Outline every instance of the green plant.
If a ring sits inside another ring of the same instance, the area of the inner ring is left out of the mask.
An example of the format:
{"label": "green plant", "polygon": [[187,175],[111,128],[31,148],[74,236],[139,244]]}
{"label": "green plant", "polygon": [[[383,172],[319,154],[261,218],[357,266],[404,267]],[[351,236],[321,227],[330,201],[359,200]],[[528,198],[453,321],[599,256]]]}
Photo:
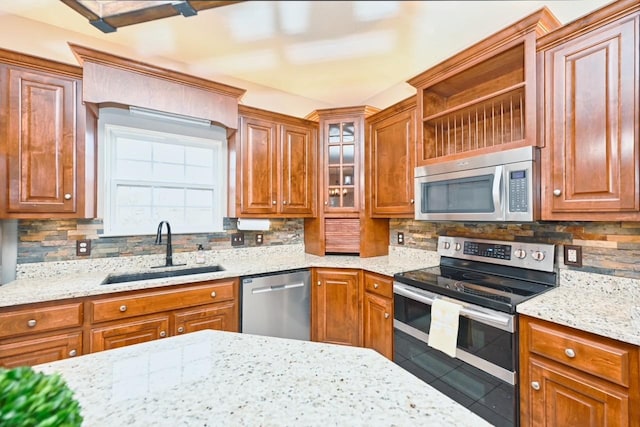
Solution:
{"label": "green plant", "polygon": [[73,393],[59,374],[46,374],[34,371],[31,367],[19,367],[12,369],[0,369],[0,426],[23,427],[71,427],[80,426],[83,419],[80,413],[80,406],[74,398]]}

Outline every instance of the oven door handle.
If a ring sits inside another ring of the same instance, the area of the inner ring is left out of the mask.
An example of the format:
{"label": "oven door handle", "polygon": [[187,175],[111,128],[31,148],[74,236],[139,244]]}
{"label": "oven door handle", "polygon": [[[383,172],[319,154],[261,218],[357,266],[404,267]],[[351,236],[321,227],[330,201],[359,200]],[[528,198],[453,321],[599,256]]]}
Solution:
{"label": "oven door handle", "polygon": [[[460,311],[460,315],[467,317],[471,319],[486,323],[488,322],[508,327],[511,320],[511,316],[507,315],[502,316],[494,315],[469,308],[464,306]],[[394,283],[394,293],[396,293],[431,306],[438,297],[437,295],[426,291],[417,292],[404,286]]]}

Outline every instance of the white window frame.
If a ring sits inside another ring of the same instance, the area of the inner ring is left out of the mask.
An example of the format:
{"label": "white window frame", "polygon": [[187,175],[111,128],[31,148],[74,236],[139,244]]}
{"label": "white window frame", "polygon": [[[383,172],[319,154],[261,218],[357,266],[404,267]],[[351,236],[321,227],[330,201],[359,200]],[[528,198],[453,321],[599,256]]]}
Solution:
{"label": "white window frame", "polygon": [[[177,234],[211,233],[223,231],[223,219],[227,213],[227,154],[226,131],[223,127],[195,125],[173,122],[169,116],[167,121],[162,118],[139,117],[126,110],[115,108],[102,108],[100,112],[98,141],[99,147],[98,212],[103,220],[103,236],[155,235],[158,222],[165,219],[171,223],[172,233]],[[120,138],[129,136],[155,143],[165,143],[175,145],[211,148],[214,159],[213,166],[213,182],[204,184],[148,180],[135,182],[119,179],[115,175],[115,153],[116,141]],[[140,184],[148,188],[159,188],[211,189],[213,193],[212,207],[213,211],[211,222],[201,227],[173,222],[168,218],[152,218],[142,229],[123,227],[119,227],[115,220],[115,210],[117,206],[115,189],[117,184]]]}

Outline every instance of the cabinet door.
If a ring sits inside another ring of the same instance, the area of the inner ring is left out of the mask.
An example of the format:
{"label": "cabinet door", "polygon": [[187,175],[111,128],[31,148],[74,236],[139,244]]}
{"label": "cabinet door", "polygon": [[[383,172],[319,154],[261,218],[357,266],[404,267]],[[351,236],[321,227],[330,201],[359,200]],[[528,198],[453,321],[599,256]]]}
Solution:
{"label": "cabinet door", "polygon": [[169,330],[169,319],[167,314],[148,318],[136,319],[126,322],[122,322],[91,329],[90,353],[117,348],[149,341],[166,337]]}
{"label": "cabinet door", "polygon": [[580,426],[603,427],[625,426],[629,425],[629,396],[621,388],[609,385],[604,382],[591,380],[588,375],[577,374],[567,368],[544,362],[532,357],[529,362],[530,381],[521,386],[529,388],[528,393],[530,397],[528,411],[530,419],[522,420],[522,424],[526,426]]}
{"label": "cabinet door", "polygon": [[174,326],[172,330],[172,335],[177,335],[209,329],[233,332],[239,332],[238,321],[238,308],[236,302],[230,302],[226,303],[222,303],[180,311],[174,313]]}
{"label": "cabinet door", "polygon": [[547,137],[547,168],[546,181],[543,187],[543,219],[577,219],[565,213],[590,213],[586,219],[593,220],[597,212],[637,212],[640,207],[638,191],[638,165],[639,161],[638,134],[638,65],[640,57],[639,37],[637,20],[629,19],[623,22],[611,24],[544,52],[545,70],[545,133]]}
{"label": "cabinet door", "polygon": [[403,111],[382,121],[371,124],[370,143],[370,160],[372,217],[414,217],[414,183],[415,119],[415,108],[407,111]]}
{"label": "cabinet door", "polygon": [[278,177],[276,166],[277,157],[276,148],[277,126],[274,122],[248,117],[242,117],[241,123],[241,214],[277,214]]}
{"label": "cabinet door", "polygon": [[323,342],[359,346],[361,341],[359,335],[359,303],[358,288],[360,271],[351,270],[341,270],[319,269],[316,273],[316,285],[312,287],[313,291],[312,297],[313,301],[312,326],[313,335],[312,340]]}
{"label": "cabinet door", "polygon": [[360,126],[361,119],[356,117],[327,122],[324,127],[325,173],[325,212],[341,213],[352,212],[359,212],[360,206],[360,152],[362,148],[362,138]]}
{"label": "cabinet door", "polygon": [[12,368],[20,366],[31,366],[43,363],[47,363],[72,357],[82,354],[82,332],[77,331],[68,333],[30,339],[17,342],[0,345],[0,366],[6,368]]}
{"label": "cabinet door", "polygon": [[382,297],[366,291],[364,295],[363,320],[363,341],[364,347],[371,348],[377,351],[392,361],[393,356],[393,304],[391,299]]}
{"label": "cabinet door", "polygon": [[77,148],[76,115],[77,80],[21,69],[8,68],[8,118],[6,140],[7,148],[8,182],[7,212],[24,213],[73,213],[77,210],[76,177]]}
{"label": "cabinet door", "polygon": [[315,138],[311,130],[307,128],[285,124],[281,126],[281,151],[280,155],[282,174],[282,187],[279,202],[283,214],[302,215],[312,216],[314,213],[315,189]]}

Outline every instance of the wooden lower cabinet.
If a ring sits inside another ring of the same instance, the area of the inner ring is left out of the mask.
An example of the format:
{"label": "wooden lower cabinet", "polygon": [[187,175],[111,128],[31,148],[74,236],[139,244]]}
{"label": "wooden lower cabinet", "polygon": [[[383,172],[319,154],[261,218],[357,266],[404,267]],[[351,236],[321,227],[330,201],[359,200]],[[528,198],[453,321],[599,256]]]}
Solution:
{"label": "wooden lower cabinet", "polygon": [[372,348],[392,361],[393,355],[393,347],[392,343],[393,329],[393,319],[392,314],[393,305],[392,300],[378,296],[372,293],[365,293],[364,297],[363,318],[363,347]]}
{"label": "wooden lower cabinet", "polygon": [[520,321],[521,340],[520,363],[520,386],[521,426],[563,427],[567,426],[618,427],[627,426],[640,427],[640,366],[639,357],[640,349],[636,346],[522,315]]}
{"label": "wooden lower cabinet", "polygon": [[393,359],[393,278],[368,272],[363,272],[363,287],[364,291],[363,304],[363,346],[374,349],[384,356],[391,360]]}
{"label": "wooden lower cabinet", "polygon": [[203,307],[198,307],[177,312],[173,316],[173,323],[172,334],[176,335],[198,331],[207,329],[229,331],[239,331],[238,310],[238,304],[234,301],[225,303],[220,303]]}
{"label": "wooden lower cabinet", "polygon": [[125,322],[120,322],[91,329],[91,333],[90,352],[92,353],[150,341],[168,336],[169,324],[169,319],[168,315],[155,316],[157,317],[129,320]]}
{"label": "wooden lower cabinet", "polygon": [[356,346],[361,346],[360,327],[360,297],[359,286],[361,274],[361,270],[320,268],[315,268],[312,274],[312,304],[311,337],[313,341]]}
{"label": "wooden lower cabinet", "polygon": [[73,331],[54,335],[37,337],[5,344],[0,344],[0,367],[7,368],[12,368],[20,366],[29,366],[56,361],[76,356],[81,355],[83,346],[82,341],[82,331]]}
{"label": "wooden lower cabinet", "polygon": [[235,332],[239,331],[238,278],[187,284],[179,287],[175,286],[169,288],[142,291],[120,295],[116,294],[90,302],[91,322],[91,333],[90,352],[96,352],[206,329],[214,329]]}

